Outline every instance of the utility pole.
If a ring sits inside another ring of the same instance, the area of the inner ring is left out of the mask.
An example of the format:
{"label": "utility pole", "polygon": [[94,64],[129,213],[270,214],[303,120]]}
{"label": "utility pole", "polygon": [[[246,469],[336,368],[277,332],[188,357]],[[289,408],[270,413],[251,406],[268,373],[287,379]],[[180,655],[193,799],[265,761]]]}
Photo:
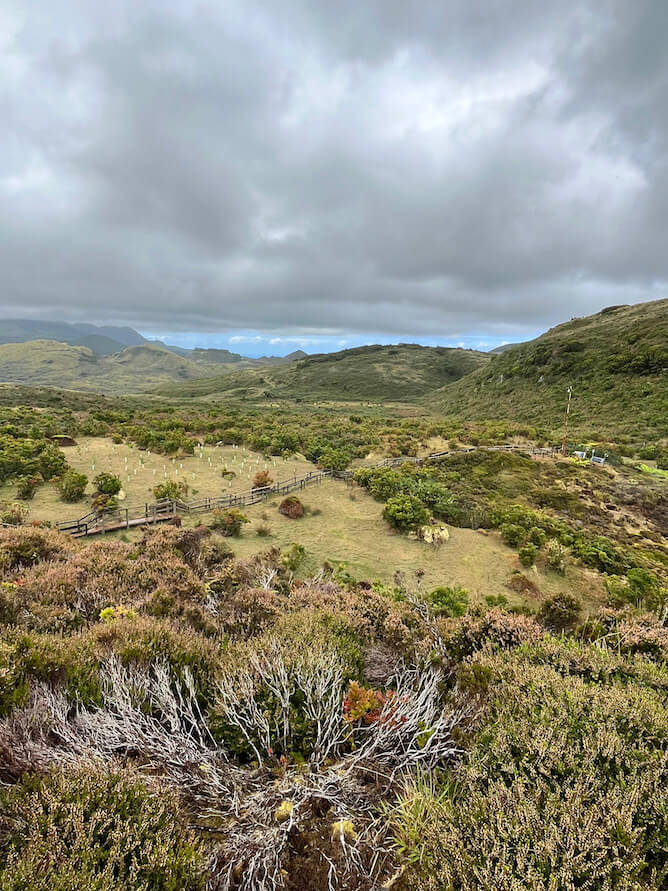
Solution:
{"label": "utility pole", "polygon": [[561,453],[564,457],[566,454],[566,445],[570,412],[572,393],[572,386],[569,386],[567,391],[568,395],[568,398],[565,416],[565,422]]}

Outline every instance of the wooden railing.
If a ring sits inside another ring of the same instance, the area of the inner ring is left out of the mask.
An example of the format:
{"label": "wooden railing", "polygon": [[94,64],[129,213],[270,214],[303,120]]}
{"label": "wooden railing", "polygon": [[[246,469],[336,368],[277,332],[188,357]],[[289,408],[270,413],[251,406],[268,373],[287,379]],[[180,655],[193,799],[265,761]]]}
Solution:
{"label": "wooden railing", "polygon": [[246,493],[204,497],[196,500],[164,499],[151,503],[147,503],[141,508],[117,508],[99,513],[91,512],[80,518],[61,522],[56,525],[60,531],[76,536],[80,536],[160,522],[184,514],[207,513],[216,510],[232,507],[245,507],[265,500],[272,495],[283,495],[321,482],[332,475],[331,471],[311,471],[304,477],[297,477],[269,486],[253,489]]}

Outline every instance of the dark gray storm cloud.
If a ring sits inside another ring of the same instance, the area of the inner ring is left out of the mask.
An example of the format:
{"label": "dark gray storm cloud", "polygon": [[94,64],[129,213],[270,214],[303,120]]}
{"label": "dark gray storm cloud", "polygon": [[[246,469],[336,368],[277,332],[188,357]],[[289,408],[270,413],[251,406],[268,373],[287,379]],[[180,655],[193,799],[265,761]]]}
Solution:
{"label": "dark gray storm cloud", "polygon": [[379,332],[408,336],[532,330],[612,304],[667,296],[668,271],[668,4],[659,0],[365,0],[286,0],[195,3],[178,0],[120,0],[107,4],[78,0],[2,0],[0,15],[0,315],[122,322],[164,331]]}

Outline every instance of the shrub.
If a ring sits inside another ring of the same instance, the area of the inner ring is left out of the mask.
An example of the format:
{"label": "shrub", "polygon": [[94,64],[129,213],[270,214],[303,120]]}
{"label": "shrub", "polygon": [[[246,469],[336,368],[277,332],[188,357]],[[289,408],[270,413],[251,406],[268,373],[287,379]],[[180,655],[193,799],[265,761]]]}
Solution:
{"label": "shrub", "polygon": [[306,552],[304,546],[294,542],[289,549],[281,555],[281,564],[287,568],[291,572],[296,572],[306,559]]}
{"label": "shrub", "polygon": [[555,595],[544,602],[539,612],[538,617],[550,630],[557,631],[572,629],[578,622],[582,607],[578,599],[570,594],[561,593]]}
{"label": "shrub", "polygon": [[499,608],[494,608],[481,615],[466,614],[446,637],[446,648],[451,656],[457,660],[465,659],[481,649],[512,649],[524,643],[537,641],[541,636],[542,630],[536,621],[530,617],[510,614]]}
{"label": "shrub", "polygon": [[249,519],[238,509],[233,507],[223,510],[218,510],[214,511],[213,519],[210,524],[210,528],[219,531],[224,537],[237,537],[241,534],[242,526],[250,522]]}
{"label": "shrub", "polygon": [[352,724],[361,721],[365,724],[371,724],[378,720],[380,714],[385,704],[392,695],[392,691],[386,694],[379,690],[365,687],[353,680],[349,685],[343,704],[344,719],[347,723]]}
{"label": "shrub", "polygon": [[184,481],[166,480],[156,486],[153,490],[156,500],[168,499],[169,500],[177,500],[187,496],[189,485]]}
{"label": "shrub", "polygon": [[566,566],[565,560],[567,551],[565,547],[556,539],[550,539],[547,543],[545,551],[546,562],[550,568],[563,575],[565,574]]}
{"label": "shrub", "polygon": [[529,531],[529,541],[533,544],[539,548],[544,542],[546,538],[546,534],[542,528],[534,526]]}
{"label": "shrub", "polygon": [[35,475],[21,477],[18,481],[17,486],[17,498],[24,500],[31,500],[33,497],[37,489],[43,482],[43,477],[39,474],[33,474]]}
{"label": "shrub", "polygon": [[500,531],[505,543],[511,547],[519,547],[521,543],[525,538],[526,534],[525,530],[520,525],[513,523],[503,523],[500,527]]}
{"label": "shrub", "polygon": [[35,565],[41,561],[52,561],[65,559],[72,544],[72,540],[60,533],[51,530],[28,527],[12,529],[0,529],[0,574],[4,571],[10,572]]}
{"label": "shrub", "polygon": [[140,891],[199,891],[205,887],[202,849],[180,816],[175,798],[163,790],[159,794],[151,793],[143,783],[125,773],[105,773],[91,769],[74,771],[70,769],[39,778],[28,775],[17,786],[0,793],[0,885],[4,891],[18,891],[29,888],[41,891],[87,888],[97,891],[122,891],[131,887]]}
{"label": "shrub", "polygon": [[114,496],[120,492],[122,486],[120,478],[109,472],[104,472],[97,475],[94,482],[97,492],[102,495]]}
{"label": "shrub", "polygon": [[29,509],[24,505],[17,502],[5,503],[0,507],[0,522],[7,526],[20,526],[24,524],[29,514]]}
{"label": "shrub", "polygon": [[534,564],[538,549],[536,545],[529,543],[519,548],[519,557],[522,564],[527,567],[531,566]]}
{"label": "shrub", "polygon": [[253,490],[266,488],[272,486],[273,480],[270,474],[267,470],[261,470],[256,473],[253,480],[252,487]]}
{"label": "shrub", "polygon": [[394,527],[403,531],[413,530],[428,523],[430,519],[429,511],[418,497],[411,495],[397,495],[388,499],[383,512],[384,519]]}
{"label": "shrub", "polygon": [[278,510],[283,516],[293,519],[303,518],[305,511],[304,506],[298,497],[293,495],[288,495],[279,505]]}
{"label": "shrub", "polygon": [[63,476],[60,483],[60,489],[63,501],[72,503],[81,500],[84,494],[88,481],[87,475],[71,470],[67,470]]}
{"label": "shrub", "polygon": [[266,523],[261,523],[256,526],[255,531],[257,536],[262,537],[269,537],[271,534],[271,527]]}
{"label": "shrub", "polygon": [[448,587],[442,586],[434,589],[429,595],[432,608],[435,614],[452,617],[456,617],[464,615],[467,609],[469,600],[468,592],[465,589],[458,586]]}
{"label": "shrub", "polygon": [[113,496],[102,494],[95,495],[92,500],[92,505],[95,511],[100,514],[109,511],[115,510],[118,506],[118,500]]}
{"label": "shrub", "polygon": [[[408,854],[419,848],[418,866],[411,885],[418,891],[496,889],[592,888],[625,891],[664,887],[667,876],[665,851],[665,741],[668,730],[664,691],[644,687],[647,663],[623,661],[599,650],[546,638],[539,644],[475,659],[479,677],[487,679],[487,703],[466,761],[451,776],[452,784],[441,789],[417,784],[399,814],[400,836]],[[623,676],[604,674],[614,659]],[[639,671],[631,684],[625,674],[636,665]]]}
{"label": "shrub", "polygon": [[318,459],[318,466],[323,469],[338,471],[345,470],[351,459],[350,453],[340,449],[330,449],[323,450]]}

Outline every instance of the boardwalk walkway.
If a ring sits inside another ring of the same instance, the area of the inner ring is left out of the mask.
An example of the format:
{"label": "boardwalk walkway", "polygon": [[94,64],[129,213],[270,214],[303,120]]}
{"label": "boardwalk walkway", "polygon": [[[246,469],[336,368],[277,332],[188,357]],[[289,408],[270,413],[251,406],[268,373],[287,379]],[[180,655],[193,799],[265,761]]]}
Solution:
{"label": "boardwalk walkway", "polygon": [[[102,513],[91,512],[80,518],[57,523],[58,529],[75,537],[83,537],[142,526],[172,521],[178,516],[209,512],[230,507],[243,507],[261,502],[274,495],[283,495],[321,483],[326,479],[351,480],[355,473],[351,470],[341,471],[324,470],[313,471],[302,477],[292,479],[237,495],[225,495],[199,498],[195,500],[167,499],[145,504],[142,508],[120,508]],[[527,448],[518,446],[484,446],[436,452],[424,457],[402,456],[386,459],[371,466],[376,468],[395,467],[408,462],[418,465],[476,451],[507,452],[516,452],[536,457],[550,457],[557,453],[556,449]]]}

